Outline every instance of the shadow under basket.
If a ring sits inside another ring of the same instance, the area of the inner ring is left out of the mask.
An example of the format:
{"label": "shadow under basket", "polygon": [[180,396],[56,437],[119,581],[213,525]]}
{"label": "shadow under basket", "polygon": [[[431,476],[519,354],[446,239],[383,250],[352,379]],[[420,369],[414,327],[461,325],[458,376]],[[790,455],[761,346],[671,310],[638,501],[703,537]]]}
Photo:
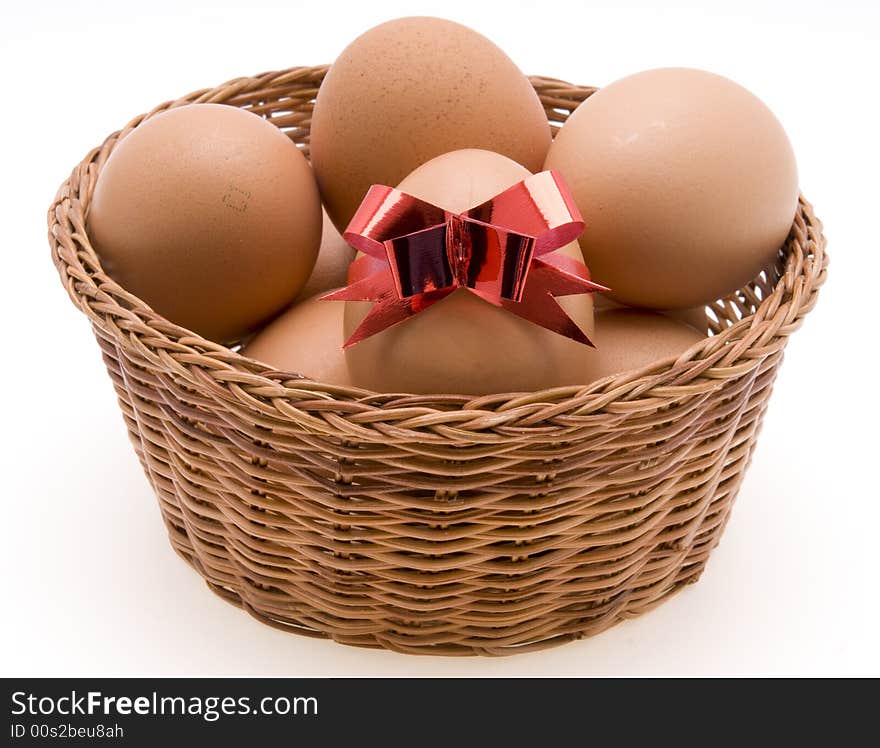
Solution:
{"label": "shadow under basket", "polygon": [[[707,307],[706,338],[678,357],[581,387],[479,397],[392,395],[334,386],[275,371],[168,322],[106,275],[86,233],[86,217],[95,182],[112,148],[145,118],[167,108],[195,102],[218,102],[247,108],[281,127],[308,155],[311,108],[326,67],[313,67],[242,78],[171,101],[136,119],[87,155],[61,187],[49,212],[49,238],[54,262],[70,298],[91,322],[136,452],[157,496],[173,548],[220,594],[265,623],[293,632],[408,653],[448,655],[498,655],[529,651],[588,636],[655,606],[700,575],[722,532],[753,450],[786,342],[814,305],[828,265],[820,224],[803,198],[778,262],[741,290]],[[594,90],[536,76],[532,80],[554,129]]]}

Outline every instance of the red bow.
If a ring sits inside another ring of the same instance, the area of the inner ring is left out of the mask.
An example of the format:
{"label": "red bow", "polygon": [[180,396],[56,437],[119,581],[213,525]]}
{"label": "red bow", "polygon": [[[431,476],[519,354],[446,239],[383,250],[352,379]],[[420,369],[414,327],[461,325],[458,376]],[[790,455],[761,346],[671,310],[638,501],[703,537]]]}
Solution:
{"label": "red bow", "polygon": [[424,310],[459,288],[466,288],[483,299],[547,329],[588,345],[593,345],[553,297],[609,290],[590,281],[586,265],[569,257],[548,254],[577,238],[585,225],[559,173],[546,171],[530,176],[486,202],[457,215],[388,186],[372,185],[344,234],[346,241],[367,255],[354,261],[349,270],[349,285],[322,298],[329,300],[378,301],[345,344],[346,348]]}

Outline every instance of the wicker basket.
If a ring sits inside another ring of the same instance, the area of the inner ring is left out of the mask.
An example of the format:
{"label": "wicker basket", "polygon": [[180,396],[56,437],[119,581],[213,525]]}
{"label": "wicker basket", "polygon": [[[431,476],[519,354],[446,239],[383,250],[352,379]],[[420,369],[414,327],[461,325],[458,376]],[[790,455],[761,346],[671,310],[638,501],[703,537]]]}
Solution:
{"label": "wicker basket", "polygon": [[[581,387],[569,386],[535,393],[478,397],[389,395],[321,384],[290,373],[268,372],[258,363],[173,325],[107,277],[87,237],[86,216],[96,178],[115,144],[149,115],[144,115],[89,153],[60,189],[49,213],[49,238],[54,262],[72,300],[90,319],[134,446],[156,493],[173,548],[205,578],[211,589],[269,625],[341,642],[422,654],[497,655],[531,650],[590,635],[655,606],[684,585],[696,581],[721,534],[753,450],[786,341],[814,305],[828,266],[820,224],[804,200],[777,263],[740,291],[707,307],[707,338],[677,358]],[[219,102],[249,108],[282,128],[308,153],[310,114],[325,68],[316,66],[238,79],[162,105],[152,112],[192,102]],[[593,90],[546,78],[532,78],[554,129]]]}

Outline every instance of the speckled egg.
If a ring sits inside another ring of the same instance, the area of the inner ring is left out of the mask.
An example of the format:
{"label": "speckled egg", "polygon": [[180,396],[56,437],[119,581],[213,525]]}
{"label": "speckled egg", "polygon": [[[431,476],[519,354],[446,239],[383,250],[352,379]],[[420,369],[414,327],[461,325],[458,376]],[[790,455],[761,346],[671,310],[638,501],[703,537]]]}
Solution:
{"label": "speckled egg", "polygon": [[539,171],[550,143],[550,130],[542,104],[526,77],[498,47],[475,31],[451,21],[436,18],[416,17],[394,20],[371,29],[351,43],[332,65],[319,89],[311,125],[311,156],[327,211],[340,232],[344,229],[371,184],[397,185],[410,172],[435,156],[461,148],[482,148],[501,153],[533,171]]}

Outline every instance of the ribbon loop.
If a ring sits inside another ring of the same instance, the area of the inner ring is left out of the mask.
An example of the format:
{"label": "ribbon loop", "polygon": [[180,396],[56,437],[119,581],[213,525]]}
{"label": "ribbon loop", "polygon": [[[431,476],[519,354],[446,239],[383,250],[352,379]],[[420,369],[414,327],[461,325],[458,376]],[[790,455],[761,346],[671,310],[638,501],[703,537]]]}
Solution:
{"label": "ribbon loop", "polygon": [[350,244],[370,257],[354,261],[349,269],[349,285],[322,298],[332,300],[376,300],[377,304],[345,344],[346,348],[427,308],[459,288],[465,288],[486,300],[550,330],[592,346],[552,297],[607,289],[590,281],[586,266],[576,261],[560,263],[536,259],[576,239],[585,225],[560,175],[552,170],[530,176],[491,199],[458,215],[385,185],[372,185],[343,236]]}

